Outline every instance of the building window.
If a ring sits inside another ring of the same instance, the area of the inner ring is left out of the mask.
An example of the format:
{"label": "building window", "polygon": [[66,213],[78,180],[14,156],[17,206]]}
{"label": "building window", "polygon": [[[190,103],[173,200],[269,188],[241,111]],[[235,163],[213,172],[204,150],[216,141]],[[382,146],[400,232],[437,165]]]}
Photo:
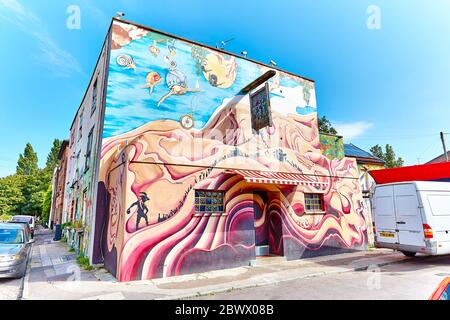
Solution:
{"label": "building window", "polygon": [[73,129],[72,131],[71,129],[70,136],[70,143],[69,147],[71,147],[73,145],[75,138],[75,129]]}
{"label": "building window", "polygon": [[85,172],[89,169],[90,165],[91,156],[92,150],[93,137],[94,127],[90,130],[88,137],[87,147],[85,157]]}
{"label": "building window", "polygon": [[97,105],[98,88],[97,87],[97,79],[96,79],[93,86],[92,104],[91,111],[91,116],[92,116],[96,109]]}
{"label": "building window", "polygon": [[79,121],[79,126],[78,131],[79,129],[78,135],[79,133],[78,138],[79,141],[82,137],[83,120],[83,110],[80,114]]}
{"label": "building window", "polygon": [[195,211],[198,213],[224,213],[224,192],[220,191],[210,190],[195,190]]}
{"label": "building window", "polygon": [[323,194],[315,194],[305,193],[305,211],[308,212],[322,212],[324,211],[324,207]]}

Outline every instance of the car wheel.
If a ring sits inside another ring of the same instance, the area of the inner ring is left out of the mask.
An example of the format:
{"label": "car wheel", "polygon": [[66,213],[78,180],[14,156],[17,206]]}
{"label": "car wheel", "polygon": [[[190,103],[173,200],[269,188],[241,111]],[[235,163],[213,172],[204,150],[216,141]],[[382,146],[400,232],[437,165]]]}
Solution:
{"label": "car wheel", "polygon": [[22,273],[14,277],[14,279],[21,279],[25,276],[25,272]]}
{"label": "car wheel", "polygon": [[416,256],[416,252],[401,251],[404,255],[408,257],[412,257]]}

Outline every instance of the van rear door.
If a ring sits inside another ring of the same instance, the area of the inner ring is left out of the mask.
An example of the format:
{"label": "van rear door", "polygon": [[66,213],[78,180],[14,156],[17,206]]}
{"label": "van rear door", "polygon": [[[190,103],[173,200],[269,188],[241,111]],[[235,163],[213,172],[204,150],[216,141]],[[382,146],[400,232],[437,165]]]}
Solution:
{"label": "van rear door", "polygon": [[398,237],[396,231],[396,220],[393,195],[394,196],[393,186],[377,186],[375,190],[373,206],[374,218],[376,229],[377,242],[394,244],[398,243]]}
{"label": "van rear door", "polygon": [[425,246],[425,242],[423,228],[423,222],[420,210],[417,192],[414,184],[402,184],[400,185],[395,185],[394,188],[395,208],[397,220],[397,224],[398,236],[400,245],[421,246],[421,247]]}
{"label": "van rear door", "polygon": [[430,225],[433,231],[433,240],[437,241],[439,245],[437,249],[439,253],[450,253],[450,192],[439,191],[437,192],[426,192],[426,201],[424,201],[424,206],[429,205],[429,215],[427,215],[427,219],[426,223]]}

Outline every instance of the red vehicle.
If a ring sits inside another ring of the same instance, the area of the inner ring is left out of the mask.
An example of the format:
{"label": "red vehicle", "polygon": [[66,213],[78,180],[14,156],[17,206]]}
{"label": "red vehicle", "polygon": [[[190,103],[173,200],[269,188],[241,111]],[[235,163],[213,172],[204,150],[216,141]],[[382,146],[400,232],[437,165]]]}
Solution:
{"label": "red vehicle", "polygon": [[450,277],[448,277],[442,281],[434,292],[430,297],[429,300],[450,300]]}

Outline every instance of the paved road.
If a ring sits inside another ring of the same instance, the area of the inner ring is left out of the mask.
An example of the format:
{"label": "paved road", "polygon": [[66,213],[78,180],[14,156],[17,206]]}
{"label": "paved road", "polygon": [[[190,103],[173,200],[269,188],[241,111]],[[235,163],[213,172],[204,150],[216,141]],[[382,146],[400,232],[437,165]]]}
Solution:
{"label": "paved road", "polygon": [[265,300],[288,299],[323,299],[327,300],[334,299],[354,300],[367,299],[371,300],[382,299],[394,300],[427,299],[445,276],[450,276],[450,256],[443,256],[439,257],[418,257],[403,263],[391,265],[379,269],[323,276],[256,288],[252,288],[197,298],[202,300],[219,299],[231,300],[236,299],[260,299]]}
{"label": "paved road", "polygon": [[20,293],[21,293],[21,289],[22,279],[0,279],[0,300],[17,300]]}

